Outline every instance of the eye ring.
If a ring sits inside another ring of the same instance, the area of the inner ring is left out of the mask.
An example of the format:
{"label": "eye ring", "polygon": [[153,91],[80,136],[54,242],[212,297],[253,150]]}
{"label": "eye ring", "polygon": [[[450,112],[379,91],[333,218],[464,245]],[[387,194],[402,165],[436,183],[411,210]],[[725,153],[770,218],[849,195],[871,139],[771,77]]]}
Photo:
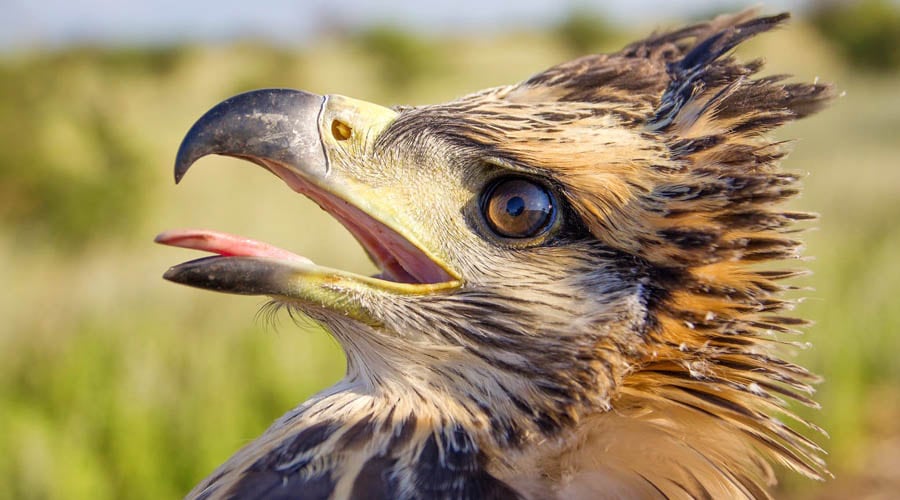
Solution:
{"label": "eye ring", "polygon": [[532,238],[542,235],[553,225],[557,211],[557,204],[552,192],[539,182],[523,177],[503,177],[491,183],[484,192],[481,203],[481,213],[489,229],[497,235],[504,238],[519,239]]}

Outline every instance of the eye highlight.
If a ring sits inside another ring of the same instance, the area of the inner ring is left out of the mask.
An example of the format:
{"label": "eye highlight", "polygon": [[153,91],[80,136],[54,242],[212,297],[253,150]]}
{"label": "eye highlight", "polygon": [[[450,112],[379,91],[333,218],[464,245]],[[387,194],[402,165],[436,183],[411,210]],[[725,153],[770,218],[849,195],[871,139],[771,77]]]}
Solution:
{"label": "eye highlight", "polygon": [[487,225],[497,235],[508,238],[528,238],[540,235],[552,225],[556,211],[555,200],[549,191],[543,186],[531,180],[522,178],[503,178],[489,186],[482,199],[481,210]]}

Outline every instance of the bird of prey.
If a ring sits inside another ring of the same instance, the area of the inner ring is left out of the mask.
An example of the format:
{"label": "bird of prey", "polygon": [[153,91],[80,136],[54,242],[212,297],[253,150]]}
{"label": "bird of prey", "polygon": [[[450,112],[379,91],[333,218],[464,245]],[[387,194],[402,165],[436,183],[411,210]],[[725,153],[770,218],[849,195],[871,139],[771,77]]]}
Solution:
{"label": "bird of prey", "polygon": [[642,39],[613,54],[587,56],[552,67],[518,84],[486,89],[440,105],[389,108],[338,95],[321,96],[289,89],[256,90],[223,101],[199,119],[186,136],[176,157],[175,176],[178,182],[195,161],[209,153],[237,157],[260,165],[331,214],[354,235],[381,272],[369,277],[327,267],[271,245],[215,231],[177,230],[158,235],[157,242],[219,254],[171,267],[165,279],[218,292],[268,296],[280,306],[307,315],[330,331],[348,357],[345,378],[287,413],[194,488],[190,498],[423,499],[766,498],[774,481],[773,462],[817,480],[829,476],[818,445],[782,420],[818,429],[792,412],[789,401],[816,406],[810,395],[817,376],[783,358],[779,333],[794,331],[805,322],[790,316],[785,280],[804,271],[771,263],[799,257],[796,222],[813,217],[782,205],[798,191],[798,175],[779,168],[788,146],[768,136],[775,127],[818,111],[835,95],[832,85],[789,82],[786,76],[760,76],[761,61],[738,62],[731,49],[749,38],[782,25],[788,14],[764,17],[745,11]]}

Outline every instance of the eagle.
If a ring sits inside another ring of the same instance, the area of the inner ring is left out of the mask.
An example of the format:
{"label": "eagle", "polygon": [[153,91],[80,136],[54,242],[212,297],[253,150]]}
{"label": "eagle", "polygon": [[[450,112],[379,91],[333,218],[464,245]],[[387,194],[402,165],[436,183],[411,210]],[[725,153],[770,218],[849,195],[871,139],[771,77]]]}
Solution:
{"label": "eagle", "polygon": [[390,108],[339,95],[319,95],[291,89],[261,89],[226,99],[199,118],[184,138],[175,161],[176,183],[199,158],[215,153],[259,164],[333,216],[351,232],[380,271],[370,277],[324,266],[273,245],[215,231],[188,229],[160,233],[157,242],[216,254],[171,267],[163,277],[177,283],[225,293],[269,296],[277,307],[307,316],[332,333],[347,357],[345,378],[289,411],[195,487],[189,498],[286,499],[402,499],[769,498],[776,464],[818,480],[829,476],[822,449],[808,436],[821,430],[794,412],[793,403],[816,407],[812,395],[817,376],[784,358],[785,333],[795,332],[807,322],[791,316],[790,279],[805,271],[786,262],[800,257],[797,223],[815,216],[783,205],[798,192],[799,175],[779,168],[791,144],[770,137],[776,127],[819,111],[836,95],[832,84],[793,82],[785,75],[761,75],[762,60],[738,61],[732,50],[741,42],[782,25],[790,15],[763,16],[747,11],[643,38],[612,54],[590,55],[554,66],[520,83],[482,90],[442,104]]}

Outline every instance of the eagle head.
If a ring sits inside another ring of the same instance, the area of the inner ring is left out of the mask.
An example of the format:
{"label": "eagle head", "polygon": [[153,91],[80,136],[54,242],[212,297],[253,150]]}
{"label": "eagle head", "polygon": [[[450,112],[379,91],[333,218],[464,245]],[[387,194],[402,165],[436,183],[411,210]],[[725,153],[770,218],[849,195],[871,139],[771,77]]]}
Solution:
{"label": "eagle head", "polygon": [[[804,321],[783,314],[790,306],[782,280],[803,272],[783,265],[768,269],[763,263],[797,258],[800,247],[793,224],[812,215],[785,209],[782,203],[798,192],[798,176],[778,168],[787,148],[767,135],[776,127],[818,111],[835,93],[829,84],[789,83],[784,76],[759,76],[761,61],[739,62],[730,53],[741,41],[780,25],[788,16],[759,17],[748,11],[643,39],[613,54],[587,56],[550,68],[518,84],[488,89],[437,105],[388,108],[342,96],[273,88],[239,95],[216,105],[190,129],[176,157],[176,181],[201,157],[212,153],[242,158],[262,166],[333,215],[355,236],[381,272],[370,277],[327,267],[263,243],[207,230],[169,231],[157,237],[158,242],[220,254],[172,267],[164,277],[175,282],[222,292],[270,296],[275,303],[313,318],[332,333],[347,354],[346,378],[290,412],[195,490],[195,494],[248,495],[255,492],[320,491],[322,498],[382,493],[386,497],[533,497],[663,496],[760,497],[772,479],[771,460],[816,479],[827,475],[818,446],[779,420],[782,415],[812,427],[789,410],[786,399],[814,406],[809,396],[816,377],[779,356],[777,333],[792,331]],[[290,230],[315,232],[300,219]]]}

